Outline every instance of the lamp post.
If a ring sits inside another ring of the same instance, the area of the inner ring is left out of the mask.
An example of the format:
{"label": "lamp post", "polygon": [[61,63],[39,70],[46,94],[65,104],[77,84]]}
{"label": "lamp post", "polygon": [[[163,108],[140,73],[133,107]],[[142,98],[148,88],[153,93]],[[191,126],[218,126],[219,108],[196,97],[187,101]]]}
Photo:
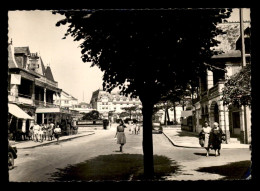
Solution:
{"label": "lamp post", "polygon": [[241,52],[242,62],[242,67],[245,67],[246,65],[245,51],[244,36],[244,32],[243,17],[243,8],[241,8],[239,9],[240,15],[240,30],[241,40],[242,48]]}
{"label": "lamp post", "polygon": [[[246,66],[245,49],[244,37],[244,33],[243,16],[243,8],[241,8],[239,9],[240,17],[240,27],[241,43],[241,52],[242,64],[242,68]],[[245,130],[244,135],[244,142],[246,143],[248,142],[247,135],[248,134],[247,131],[248,130],[247,123],[247,107],[249,106],[242,106],[242,110],[244,111],[244,132]]]}

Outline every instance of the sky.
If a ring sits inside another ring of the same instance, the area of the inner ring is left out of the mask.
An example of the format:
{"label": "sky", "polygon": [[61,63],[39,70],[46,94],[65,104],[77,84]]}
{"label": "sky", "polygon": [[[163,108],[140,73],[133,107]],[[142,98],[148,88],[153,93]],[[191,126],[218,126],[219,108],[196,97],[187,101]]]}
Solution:
{"label": "sky", "polygon": [[[8,20],[9,30],[8,34],[9,40],[12,39],[13,46],[16,47],[29,46],[30,51],[33,53],[39,52],[45,66],[50,65],[53,74],[54,80],[58,82],[58,87],[62,89],[66,92],[77,98],[79,102],[85,101],[85,102],[89,103],[91,98],[92,92],[102,87],[102,80],[103,74],[97,66],[90,67],[91,63],[84,63],[81,58],[81,50],[79,47],[80,42],[74,41],[72,37],[68,36],[66,39],[62,39],[67,29],[67,26],[56,27],[55,24],[60,20],[64,18],[64,16],[58,14],[54,15],[49,11],[34,10],[36,11],[8,11]],[[239,21],[239,9],[234,9],[229,21]],[[243,9],[244,20],[250,20],[250,9]]]}

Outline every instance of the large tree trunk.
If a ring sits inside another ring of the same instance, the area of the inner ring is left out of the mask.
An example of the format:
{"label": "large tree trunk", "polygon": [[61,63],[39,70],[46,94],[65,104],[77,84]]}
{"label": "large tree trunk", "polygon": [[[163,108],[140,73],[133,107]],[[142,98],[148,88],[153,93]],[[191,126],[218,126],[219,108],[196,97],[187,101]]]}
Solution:
{"label": "large tree trunk", "polygon": [[154,175],[154,171],[153,152],[153,148],[152,129],[152,124],[153,104],[149,103],[145,102],[147,103],[142,103],[143,105],[142,114],[143,112],[143,151],[144,159],[143,157],[144,171],[144,178],[147,179],[153,179]]}

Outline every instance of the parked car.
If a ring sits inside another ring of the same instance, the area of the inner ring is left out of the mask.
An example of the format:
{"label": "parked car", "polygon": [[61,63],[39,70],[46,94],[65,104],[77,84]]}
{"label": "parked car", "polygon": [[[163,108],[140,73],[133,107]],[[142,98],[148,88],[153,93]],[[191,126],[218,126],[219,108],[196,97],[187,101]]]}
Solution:
{"label": "parked car", "polygon": [[152,127],[152,133],[162,133],[163,131],[163,130],[162,126],[160,122],[153,122]]}
{"label": "parked car", "polygon": [[8,166],[9,170],[13,169],[14,167],[14,159],[18,158],[17,157],[17,149],[16,147],[12,147],[8,142]]}

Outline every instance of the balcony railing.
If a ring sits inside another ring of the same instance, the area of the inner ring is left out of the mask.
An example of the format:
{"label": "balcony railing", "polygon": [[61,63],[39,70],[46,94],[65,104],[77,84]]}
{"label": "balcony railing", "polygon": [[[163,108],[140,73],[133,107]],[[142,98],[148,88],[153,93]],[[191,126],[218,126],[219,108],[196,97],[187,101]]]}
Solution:
{"label": "balcony railing", "polygon": [[58,105],[53,103],[47,102],[45,103],[44,101],[36,100],[35,101],[35,105],[38,107],[46,107],[50,108],[57,107],[61,107]]}
{"label": "balcony railing", "polygon": [[207,97],[208,93],[207,95],[207,91],[205,91],[201,93],[201,99],[205,99],[203,98]]}
{"label": "balcony railing", "polygon": [[194,104],[200,101],[200,97],[199,96],[196,98],[192,99],[192,103]]}
{"label": "balcony railing", "polygon": [[216,85],[209,89],[208,94],[209,97],[216,95],[220,95],[222,91],[223,86],[224,88],[224,83],[226,82],[223,81],[218,81],[220,82],[216,83]]}
{"label": "balcony railing", "polygon": [[12,92],[8,91],[8,101],[13,102],[26,104],[31,105],[33,105],[33,100],[32,100],[30,95],[27,95],[18,93],[18,94],[16,97]]}
{"label": "balcony railing", "polygon": [[52,82],[54,81],[49,80],[45,77],[39,77],[41,78],[36,78],[36,81],[42,82],[46,84],[52,85],[54,87],[58,88],[58,83],[56,82]]}
{"label": "balcony railing", "polygon": [[22,97],[18,97],[18,102],[19,102],[24,104],[33,105],[33,100],[31,99],[26,98]]}
{"label": "balcony railing", "polygon": [[214,95],[212,94],[218,93],[218,82],[216,85],[209,89],[209,96]]}

